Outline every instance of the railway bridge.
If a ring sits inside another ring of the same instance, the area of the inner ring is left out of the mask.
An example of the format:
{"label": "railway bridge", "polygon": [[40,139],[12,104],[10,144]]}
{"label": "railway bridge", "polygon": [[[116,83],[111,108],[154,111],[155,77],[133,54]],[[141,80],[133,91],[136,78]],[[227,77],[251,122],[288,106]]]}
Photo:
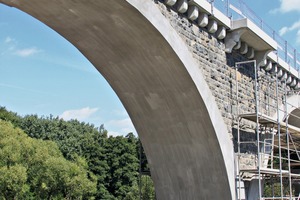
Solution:
{"label": "railway bridge", "polygon": [[289,198],[298,195],[297,169],[299,159],[297,150],[299,139],[299,102],[298,93],[300,86],[296,51],[289,51],[285,43],[278,42],[274,31],[270,34],[259,25],[255,23],[237,6],[226,1],[186,0],[55,0],[0,0],[0,3],[22,10],[50,27],[76,47],[97,69],[109,83],[120,99],[129,114],[141,140],[148,160],[158,199],[263,199],[266,194],[263,188],[272,186],[270,180],[280,183],[280,198]]}

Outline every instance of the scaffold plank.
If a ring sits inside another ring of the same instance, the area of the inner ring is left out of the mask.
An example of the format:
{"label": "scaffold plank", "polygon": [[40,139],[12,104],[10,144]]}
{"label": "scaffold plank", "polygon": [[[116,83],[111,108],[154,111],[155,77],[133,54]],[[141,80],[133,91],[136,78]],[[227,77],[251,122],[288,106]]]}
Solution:
{"label": "scaffold plank", "polygon": [[[266,115],[259,113],[258,114],[258,120],[260,124],[277,124],[277,121],[274,119]],[[247,113],[243,114],[240,114],[239,117],[245,119],[250,120],[248,121],[256,122],[256,117],[257,117],[256,113]]]}
{"label": "scaffold plank", "polygon": [[[260,168],[260,173],[262,174],[267,174],[276,175],[285,174],[289,174],[289,171],[287,170],[281,170],[281,173],[280,172],[280,170],[278,169],[264,168]],[[243,169],[239,171],[242,172],[246,172],[256,174],[258,174],[259,172],[258,168],[250,168],[248,169]]]}

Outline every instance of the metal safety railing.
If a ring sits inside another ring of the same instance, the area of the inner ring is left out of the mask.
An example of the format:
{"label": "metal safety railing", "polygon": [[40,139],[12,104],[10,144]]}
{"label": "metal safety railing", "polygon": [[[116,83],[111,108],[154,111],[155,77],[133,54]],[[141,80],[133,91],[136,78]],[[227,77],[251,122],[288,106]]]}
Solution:
{"label": "metal safety railing", "polygon": [[277,33],[262,19],[242,0],[206,0],[214,7],[221,11],[224,14],[232,20],[236,20],[240,19],[247,18],[257,25],[261,29],[277,42],[278,46],[277,53],[279,58],[286,62],[289,66],[295,68],[300,74],[300,53],[291,45]]}

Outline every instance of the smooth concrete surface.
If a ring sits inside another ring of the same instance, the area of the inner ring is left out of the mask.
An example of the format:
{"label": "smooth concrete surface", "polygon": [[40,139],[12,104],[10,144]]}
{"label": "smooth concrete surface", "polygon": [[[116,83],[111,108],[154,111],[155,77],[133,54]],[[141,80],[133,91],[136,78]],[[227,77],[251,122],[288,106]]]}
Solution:
{"label": "smooth concrete surface", "polygon": [[238,20],[234,20],[232,23],[231,30],[235,31],[238,30],[245,30],[241,36],[241,40],[246,42],[257,51],[276,50],[277,48],[277,43],[268,35],[247,18],[246,18]]}
{"label": "smooth concrete surface", "polygon": [[235,199],[236,191],[235,186],[234,155],[233,144],[229,134],[225,134],[227,127],[224,122],[220,112],[211,91],[202,75],[202,71],[194,59],[185,43],[179,35],[174,30],[170,23],[157,9],[151,1],[145,0],[128,0],[131,4],[135,6],[152,24],[161,34],[165,38],[181,61],[184,65],[189,74],[193,80],[197,88],[200,95],[203,99],[216,134],[223,156],[225,163],[225,167],[228,175],[228,179],[231,191],[232,199]]}
{"label": "smooth concrete surface", "polygon": [[296,127],[300,128],[300,112],[299,108],[297,109],[296,109],[292,111],[290,117],[289,115],[288,123]]}
{"label": "smooth concrete surface", "polygon": [[[282,122],[283,121],[286,119],[285,114],[285,109],[287,109],[287,113],[293,115],[289,115],[288,122],[290,124],[296,127],[300,128],[300,95],[294,95],[287,98],[287,106],[283,105],[280,106],[279,110],[279,118]],[[277,118],[277,114],[273,116],[275,119]]]}
{"label": "smooth concrete surface", "polygon": [[158,198],[167,200],[176,199],[235,199],[234,184],[233,147],[223,120],[200,70],[190,54],[184,43],[162,16],[153,2],[149,0],[131,0],[127,2],[123,0],[100,1],[96,0],[85,1],[75,0],[0,0],[4,4],[16,7],[38,19],[56,31],[77,47],[108,81],[119,97],[129,114],[141,139],[147,155]]}

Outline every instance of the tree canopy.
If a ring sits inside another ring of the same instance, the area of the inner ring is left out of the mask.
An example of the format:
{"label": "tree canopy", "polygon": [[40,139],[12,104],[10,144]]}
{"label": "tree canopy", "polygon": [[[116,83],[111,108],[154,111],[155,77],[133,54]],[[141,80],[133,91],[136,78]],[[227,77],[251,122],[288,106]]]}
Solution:
{"label": "tree canopy", "polygon": [[96,191],[96,181],[89,177],[87,171],[87,165],[84,159],[79,157],[73,162],[66,160],[63,156],[55,142],[33,139],[27,136],[21,129],[13,127],[11,123],[0,120],[0,193],[3,199],[26,199],[30,197],[33,199],[60,199],[65,198],[92,199],[93,195]]}
{"label": "tree canopy", "polygon": [[[124,199],[139,199],[139,157],[140,143],[138,138],[130,132],[126,136],[108,137],[108,133],[105,129],[103,125],[99,127],[76,120],[65,121],[56,117],[51,116],[47,117],[39,117],[36,115],[28,115],[21,117],[16,113],[8,111],[4,107],[0,107],[0,120],[2,119],[0,127],[0,187],[1,191],[10,191],[9,185],[13,185],[15,197],[21,199],[75,199],[103,199],[107,200]],[[141,189],[143,198],[148,200],[155,199],[153,184],[149,176],[142,176]],[[145,154],[142,152],[142,171],[149,171]],[[5,197],[6,193],[0,192],[0,198],[11,199]],[[10,183],[6,182],[2,184],[4,180],[13,182]],[[17,178],[12,176],[19,173]],[[5,155],[2,160],[1,154]],[[6,184],[6,188],[1,187]],[[6,146],[2,146],[5,142]]]}

